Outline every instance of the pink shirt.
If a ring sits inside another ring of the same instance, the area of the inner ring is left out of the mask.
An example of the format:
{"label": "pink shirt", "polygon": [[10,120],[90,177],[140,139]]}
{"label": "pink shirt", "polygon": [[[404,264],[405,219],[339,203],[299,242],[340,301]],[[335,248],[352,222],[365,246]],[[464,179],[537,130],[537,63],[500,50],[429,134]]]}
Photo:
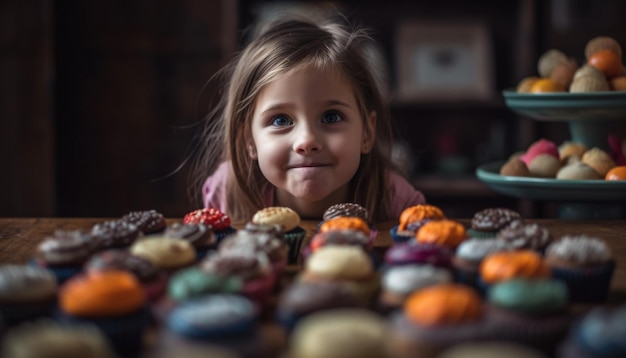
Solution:
{"label": "pink shirt", "polygon": [[[417,190],[405,179],[394,171],[389,172],[388,185],[391,200],[390,205],[391,217],[397,219],[405,208],[412,206],[426,203],[424,196],[421,192]],[[228,212],[226,201],[226,183],[230,178],[228,162],[221,163],[213,174],[207,178],[203,186],[204,207],[212,207],[220,210],[224,212]],[[274,198],[274,188],[270,187],[263,194],[264,207],[273,206]]]}

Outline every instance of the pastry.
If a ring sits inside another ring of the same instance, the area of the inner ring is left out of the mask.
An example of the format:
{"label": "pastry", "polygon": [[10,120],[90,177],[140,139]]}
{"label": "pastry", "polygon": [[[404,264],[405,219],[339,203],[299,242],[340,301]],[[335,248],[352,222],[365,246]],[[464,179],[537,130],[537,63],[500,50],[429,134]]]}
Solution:
{"label": "pastry", "polygon": [[550,269],[547,264],[543,260],[540,255],[530,250],[521,250],[517,251],[504,251],[491,254],[484,259],[480,266],[480,280],[482,284],[491,285],[513,279],[518,278],[540,279],[549,278],[551,275]]}
{"label": "pastry", "polygon": [[519,157],[515,157],[508,160],[501,168],[499,172],[502,176],[530,177],[530,172],[527,165]]}
{"label": "pastry", "polygon": [[369,223],[370,218],[367,209],[358,204],[354,203],[340,203],[331,206],[324,212],[322,217],[323,221],[325,221],[339,217],[357,217],[363,219]]}
{"label": "pastry", "polygon": [[36,264],[49,270],[56,276],[57,280],[61,283],[81,271],[83,263],[87,260],[94,250],[93,244],[89,235],[82,231],[78,230],[56,230],[53,234],[45,237],[40,243],[37,248]]}
{"label": "pastry", "polygon": [[387,312],[401,308],[408,296],[420,290],[434,285],[452,282],[452,276],[448,270],[429,265],[405,265],[401,266],[394,266],[390,267],[384,271],[381,283],[381,292],[379,296],[379,307],[383,312]]}
{"label": "pastry", "polygon": [[533,158],[528,167],[531,177],[550,178],[555,178],[558,172],[561,167],[561,163],[558,158],[550,154],[540,154]]}
{"label": "pastry", "polygon": [[253,224],[275,225],[280,226],[286,243],[288,248],[288,264],[296,264],[298,261],[302,247],[302,244],[306,236],[306,231],[300,225],[301,219],[297,212],[290,208],[286,207],[266,207],[256,212],[251,220]]}
{"label": "pastry", "polygon": [[443,211],[439,208],[435,206],[427,204],[420,204],[406,208],[401,214],[399,220],[399,224],[393,227],[390,231],[391,236],[394,242],[403,242],[414,239],[416,233],[422,225],[429,221],[443,219],[445,218]]}
{"label": "pastry", "polygon": [[187,213],[183,218],[183,223],[188,224],[204,224],[215,233],[217,242],[218,243],[227,236],[236,232],[236,229],[231,226],[231,220],[229,216],[217,209],[213,208],[203,208]]}
{"label": "pastry", "polygon": [[583,155],[588,149],[586,145],[577,142],[565,141],[558,147],[559,159],[563,165],[566,163],[570,157],[575,157],[581,159]]}
{"label": "pastry", "polygon": [[320,225],[319,232],[326,232],[338,230],[354,230],[362,232],[369,237],[370,235],[370,228],[368,224],[364,219],[357,217],[339,217],[331,219],[325,221]]}
{"label": "pastry", "polygon": [[519,221],[517,221],[502,229],[497,233],[497,238],[505,243],[509,247],[514,250],[523,250],[527,249],[535,251],[542,254],[547,246],[554,240],[550,232],[547,228],[536,223],[526,223]]}
{"label": "pastry", "polygon": [[615,267],[615,263],[610,249],[605,242],[597,238],[588,237],[584,235],[574,236],[567,235],[547,246],[545,260],[552,271],[552,275],[555,279],[563,281],[567,285],[571,303],[598,303],[606,300]]}
{"label": "pastry", "polygon": [[145,238],[134,243],[130,249],[131,254],[145,259],[151,262],[161,269],[171,272],[195,264],[197,255],[194,248],[189,242],[182,239],[163,236],[157,236],[153,235]]}
{"label": "pastry", "polygon": [[500,230],[515,221],[522,220],[521,214],[513,210],[505,208],[488,208],[479,211],[474,214],[471,220],[470,227],[467,231],[468,237],[477,237],[481,238],[488,237],[495,237]]}
{"label": "pastry", "polygon": [[384,259],[387,266],[397,266],[411,264],[426,265],[430,265],[442,268],[449,269],[451,264],[452,250],[448,247],[427,243],[420,243],[413,241],[414,242],[399,243],[392,246],[386,251]]}
{"label": "pastry", "polygon": [[617,166],[612,168],[612,169],[608,171],[605,177],[605,180],[626,180],[626,166]]}
{"label": "pastry", "polygon": [[286,245],[280,234],[274,233],[270,231],[265,232],[260,229],[255,231],[245,230],[241,230],[223,240],[219,247],[219,252],[240,251],[249,251],[262,253],[266,255],[272,267],[272,271],[276,277],[281,277],[288,261]]}
{"label": "pastry", "polygon": [[582,158],[582,162],[586,163],[591,167],[596,170],[601,177],[605,177],[609,170],[616,166],[615,161],[611,158],[609,154],[600,148],[595,147],[585,152]]}
{"label": "pastry", "polygon": [[115,220],[111,221],[107,221],[93,225],[90,235],[94,243],[95,251],[103,250],[111,248],[123,248],[130,247],[142,234],[138,227],[126,221],[120,220]]}
{"label": "pastry", "polygon": [[163,231],[167,227],[166,221],[163,215],[159,212],[155,210],[147,210],[145,211],[133,211],[128,213],[121,218],[121,220],[126,221],[138,227],[138,228],[144,235],[148,235],[158,233]]}
{"label": "pastry", "polygon": [[184,239],[183,240],[187,241],[195,248],[198,261],[206,255],[209,250],[213,250],[217,248],[217,239],[213,230],[208,228],[205,224],[197,223],[174,223],[166,228],[162,236]]}
{"label": "pastry", "polygon": [[92,272],[74,276],[63,285],[59,292],[59,310],[55,318],[60,322],[73,325],[93,324],[105,335],[118,355],[123,356],[135,356],[143,349],[143,337],[149,323],[149,316],[146,307],[146,300],[143,290],[134,275],[128,272],[109,270],[111,271]]}
{"label": "pastry", "polygon": [[54,275],[46,269],[31,266],[10,264],[0,265],[0,317],[6,324],[11,325],[35,318],[50,314],[56,302],[57,285],[57,281]]}
{"label": "pastry", "polygon": [[387,350],[387,325],[384,319],[372,312],[362,309],[354,309],[344,308],[319,312],[305,317],[296,327],[290,338],[288,357],[322,358],[383,358],[390,357]]}
{"label": "pastry", "polygon": [[500,358],[504,357],[511,358],[548,358],[545,354],[526,345],[510,342],[495,342],[475,342],[459,344],[449,348],[437,357],[440,358]]}
{"label": "pastry", "polygon": [[567,180],[598,180],[602,178],[597,171],[587,164],[583,162],[573,162],[575,163],[568,164],[560,168],[556,175],[556,179]]}
{"label": "pastry", "polygon": [[459,221],[448,219],[443,219],[439,220],[433,221],[424,224],[416,234],[416,239],[418,243],[429,243],[447,247],[453,250],[464,240],[468,237],[464,226]]}
{"label": "pastry", "polygon": [[243,291],[243,280],[239,277],[235,275],[220,275],[203,270],[198,267],[192,267],[177,272],[170,278],[168,286],[168,297],[177,302],[182,302],[210,294],[221,293],[239,293]]}
{"label": "pastry", "polygon": [[508,244],[504,241],[493,238],[487,238],[483,239],[477,238],[473,238],[464,241],[458,246],[451,260],[455,281],[466,284],[472,287],[476,287],[479,274],[480,265],[485,257],[493,253],[511,250]]}
{"label": "pastry", "polygon": [[546,139],[542,138],[531,144],[524,154],[519,158],[530,168],[531,164],[536,157],[540,155],[548,155],[558,160],[559,158],[559,152],[557,147],[555,143]]}

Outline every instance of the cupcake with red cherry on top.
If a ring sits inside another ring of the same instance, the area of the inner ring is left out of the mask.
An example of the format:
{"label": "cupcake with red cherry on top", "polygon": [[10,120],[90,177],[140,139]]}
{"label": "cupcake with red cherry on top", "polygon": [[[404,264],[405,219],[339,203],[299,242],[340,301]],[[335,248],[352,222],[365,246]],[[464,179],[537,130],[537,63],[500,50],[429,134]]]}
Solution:
{"label": "cupcake with red cherry on top", "polygon": [[236,232],[235,228],[231,226],[231,221],[230,217],[218,209],[212,208],[203,208],[187,213],[183,219],[183,223],[188,224],[192,223],[195,224],[203,224],[212,229],[216,236],[217,243],[227,236]]}

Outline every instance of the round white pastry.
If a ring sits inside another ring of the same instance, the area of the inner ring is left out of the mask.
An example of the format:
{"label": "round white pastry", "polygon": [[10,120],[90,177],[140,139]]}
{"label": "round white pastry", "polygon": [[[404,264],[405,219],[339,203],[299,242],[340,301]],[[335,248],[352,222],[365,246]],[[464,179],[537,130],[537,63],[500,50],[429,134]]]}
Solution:
{"label": "round white pastry", "polygon": [[384,289],[390,291],[405,295],[431,285],[453,282],[451,275],[447,270],[428,265],[403,265],[389,268],[384,274],[382,280],[382,285]]}
{"label": "round white pastry", "polygon": [[164,236],[148,236],[143,239],[137,241],[130,247],[130,254],[146,259],[161,268],[167,269],[180,267],[194,262],[196,258],[196,252],[194,247],[187,241],[183,239]]}
{"label": "round white pastry", "polygon": [[463,241],[456,250],[456,256],[461,259],[471,261],[480,261],[489,254],[501,251],[511,250],[510,246],[504,241],[494,238],[486,239],[474,238]]}
{"label": "round white pastry", "polygon": [[271,225],[279,225],[282,229],[284,233],[297,227],[300,223],[300,217],[294,210],[288,207],[266,207],[256,212],[251,221],[256,224]]}
{"label": "round white pastry", "polygon": [[370,257],[359,247],[355,246],[337,245],[328,245],[320,248],[313,253],[307,260],[305,264],[305,271],[313,274],[316,276],[331,279],[340,279],[357,280],[370,277],[374,271]]}

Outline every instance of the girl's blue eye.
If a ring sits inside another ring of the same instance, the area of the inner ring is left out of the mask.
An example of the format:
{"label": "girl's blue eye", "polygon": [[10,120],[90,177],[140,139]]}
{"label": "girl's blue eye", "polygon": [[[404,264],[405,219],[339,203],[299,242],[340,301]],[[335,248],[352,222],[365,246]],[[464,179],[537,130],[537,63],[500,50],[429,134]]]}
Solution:
{"label": "girl's blue eye", "polygon": [[279,115],[272,118],[271,125],[274,126],[280,127],[287,126],[292,124],[292,121],[287,117],[283,115]]}
{"label": "girl's blue eye", "polygon": [[340,113],[333,111],[329,112],[326,112],[322,117],[322,122],[325,123],[334,123],[342,121],[343,119],[342,115]]}

